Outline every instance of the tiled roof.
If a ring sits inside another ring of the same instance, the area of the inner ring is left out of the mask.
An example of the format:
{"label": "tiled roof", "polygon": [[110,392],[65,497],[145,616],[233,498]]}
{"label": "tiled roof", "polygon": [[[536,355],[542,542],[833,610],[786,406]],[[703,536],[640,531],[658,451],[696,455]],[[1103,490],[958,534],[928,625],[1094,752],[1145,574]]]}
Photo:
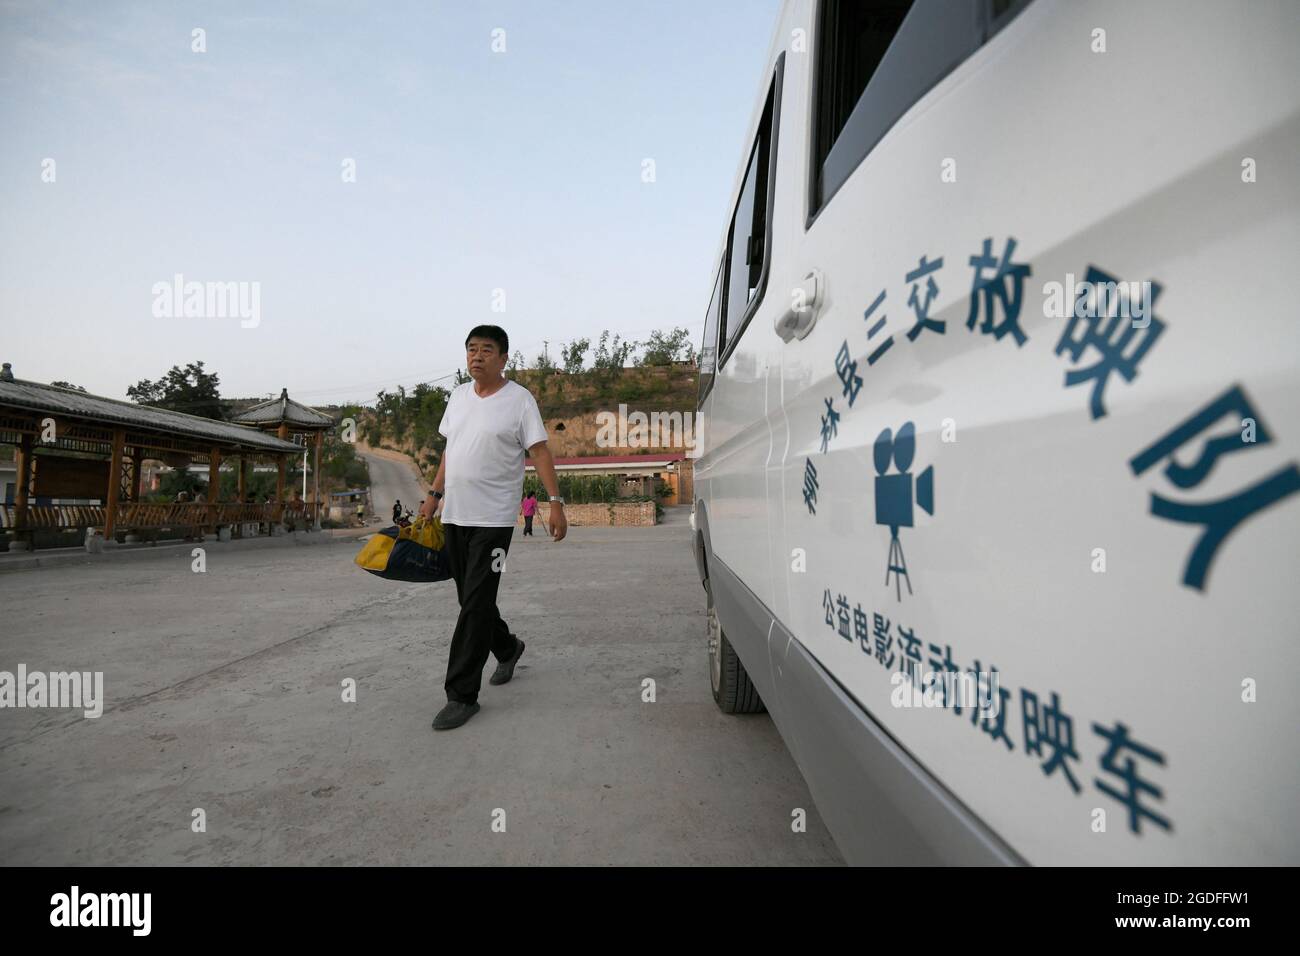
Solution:
{"label": "tiled roof", "polygon": [[0,407],[8,406],[20,409],[75,417],[101,423],[125,426],[157,432],[170,433],[278,452],[288,451],[301,452],[301,446],[243,426],[161,408],[157,408],[91,394],[77,390],[22,380],[0,377]]}
{"label": "tiled roof", "polygon": [[232,417],[231,421],[236,423],[256,425],[285,422],[289,424],[319,428],[331,427],[334,423],[331,417],[316,410],[290,399],[285,388],[280,397],[255,405]]}

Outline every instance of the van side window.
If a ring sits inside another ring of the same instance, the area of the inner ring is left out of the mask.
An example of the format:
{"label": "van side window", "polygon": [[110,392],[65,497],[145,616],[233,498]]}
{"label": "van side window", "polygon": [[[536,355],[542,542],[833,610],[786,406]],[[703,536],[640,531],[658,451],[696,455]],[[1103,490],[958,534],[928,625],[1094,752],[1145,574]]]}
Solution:
{"label": "van side window", "polygon": [[987,0],[987,20],[984,39],[985,43],[1007,24],[1027,6],[1030,0]]}
{"label": "van side window", "polygon": [[720,267],[706,315],[704,330],[704,335],[699,357],[699,386],[697,407],[702,404],[712,386],[716,367],[718,334],[723,294],[723,278],[726,270]]}
{"label": "van side window", "polygon": [[773,129],[783,58],[777,62],[777,76],[770,89],[760,120],[728,236],[725,292],[722,303],[721,333],[719,337],[720,364],[725,360],[761,297],[767,273],[772,191],[770,187],[771,171],[775,158]]}
{"label": "van side window", "polygon": [[816,46],[813,150],[810,189],[810,216],[817,213],[895,123],[918,100],[981,45],[984,33],[988,0],[874,0],[870,4],[850,0],[822,0]]}

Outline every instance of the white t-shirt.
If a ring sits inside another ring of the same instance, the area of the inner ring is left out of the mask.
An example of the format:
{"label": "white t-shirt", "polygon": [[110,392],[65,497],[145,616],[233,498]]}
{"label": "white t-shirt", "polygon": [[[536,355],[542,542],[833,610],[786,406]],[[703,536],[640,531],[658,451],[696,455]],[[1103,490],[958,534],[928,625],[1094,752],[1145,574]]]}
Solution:
{"label": "white t-shirt", "polygon": [[509,379],[504,386],[485,398],[475,394],[473,381],[456,386],[450,396],[438,430],[447,440],[444,474],[445,498],[441,517],[444,523],[468,526],[513,527],[522,497],[525,450],[548,437],[537,403],[528,389]]}

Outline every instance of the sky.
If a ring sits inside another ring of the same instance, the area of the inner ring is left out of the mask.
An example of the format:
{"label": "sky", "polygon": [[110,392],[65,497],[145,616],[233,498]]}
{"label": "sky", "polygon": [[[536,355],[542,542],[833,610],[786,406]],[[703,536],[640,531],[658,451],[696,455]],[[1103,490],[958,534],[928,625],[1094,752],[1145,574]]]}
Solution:
{"label": "sky", "polygon": [[[653,329],[688,328],[698,349],[711,275],[779,7],[778,0],[443,2],[115,2],[0,2],[0,357],[20,380],[69,382],[122,399],[128,386],[197,360],[218,375],[226,398],[289,394],[312,405],[372,400],[379,389],[445,379],[464,364],[464,335],[477,323],[501,324],[528,359],[582,336],[595,342],[604,328],[642,342]],[[225,282],[243,297],[244,310],[206,294]]]}

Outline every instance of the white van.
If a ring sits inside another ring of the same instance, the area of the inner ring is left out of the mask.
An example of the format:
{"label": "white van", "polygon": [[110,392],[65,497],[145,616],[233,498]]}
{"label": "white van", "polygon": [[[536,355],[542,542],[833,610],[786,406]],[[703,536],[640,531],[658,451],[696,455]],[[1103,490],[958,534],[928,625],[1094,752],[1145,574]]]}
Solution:
{"label": "white van", "polygon": [[770,711],[838,845],[851,863],[1299,864],[1300,697],[1285,682],[1297,670],[1300,605],[1300,314],[1292,288],[1300,245],[1300,4],[1285,0],[792,0],[784,5],[755,108],[712,281],[703,348],[693,541],[708,603],[711,682],[725,712]]}

